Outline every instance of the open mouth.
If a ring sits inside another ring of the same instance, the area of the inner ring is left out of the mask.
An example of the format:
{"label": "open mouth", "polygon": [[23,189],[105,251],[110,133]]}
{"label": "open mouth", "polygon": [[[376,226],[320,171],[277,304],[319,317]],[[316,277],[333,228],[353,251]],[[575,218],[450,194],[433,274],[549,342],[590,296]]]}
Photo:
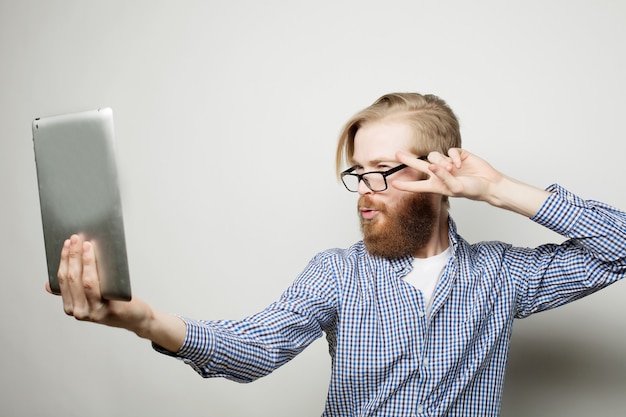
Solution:
{"label": "open mouth", "polygon": [[362,219],[367,220],[371,220],[375,218],[378,214],[384,212],[384,206],[382,203],[376,202],[367,196],[364,196],[359,200],[358,205],[358,211]]}
{"label": "open mouth", "polygon": [[360,213],[363,219],[367,220],[371,220],[372,219],[379,213],[377,210],[366,208],[361,208],[360,211]]}

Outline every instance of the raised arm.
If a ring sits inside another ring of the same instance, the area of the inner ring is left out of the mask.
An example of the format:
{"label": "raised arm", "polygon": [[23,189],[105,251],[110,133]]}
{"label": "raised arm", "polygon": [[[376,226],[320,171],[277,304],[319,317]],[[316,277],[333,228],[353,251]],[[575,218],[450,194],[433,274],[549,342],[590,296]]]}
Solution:
{"label": "raised arm", "polygon": [[392,181],[391,184],[396,188],[407,191],[436,193],[453,197],[460,197],[487,202],[493,206],[503,208],[530,217],[536,214],[549,195],[547,191],[528,185],[506,176],[493,168],[489,163],[463,149],[454,148],[449,150],[447,157],[438,152],[430,152],[427,161],[419,160],[413,155],[403,152],[397,154],[398,160],[416,170],[428,174],[428,179],[417,181]]}
{"label": "raised arm", "polygon": [[[90,321],[114,327],[124,328],[133,332],[139,336],[150,340],[160,346],[172,352],[177,352],[183,344],[186,334],[186,324],[178,317],[166,314],[153,309],[144,302],[136,298],[128,302],[124,301],[112,301],[104,300],[101,295],[94,251],[91,244],[82,240],[80,236],[74,235],[64,242],[58,276],[64,311],[79,320]],[[47,284],[48,293],[51,290]]]}

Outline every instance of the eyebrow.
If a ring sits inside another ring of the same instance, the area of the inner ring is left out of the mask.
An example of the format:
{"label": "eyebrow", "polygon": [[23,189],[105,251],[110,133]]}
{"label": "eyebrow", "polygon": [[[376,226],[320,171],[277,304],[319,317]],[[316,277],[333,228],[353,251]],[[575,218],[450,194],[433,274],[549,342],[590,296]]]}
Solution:
{"label": "eyebrow", "polygon": [[[378,158],[373,160],[368,161],[368,164],[373,165],[377,165],[381,163],[388,162],[393,162],[400,163],[400,162],[394,159]],[[351,157],[349,161],[351,165],[356,165],[363,166],[359,162],[352,158]]]}
{"label": "eyebrow", "polygon": [[[379,158],[372,160],[368,162],[372,165],[377,165],[381,163],[390,162],[401,163],[401,162],[394,159]],[[351,157],[349,161],[350,165],[353,166],[357,165],[362,166],[362,164],[358,163],[356,160]],[[417,156],[417,159],[423,160],[427,160],[428,156],[426,155],[420,155],[422,156]]]}

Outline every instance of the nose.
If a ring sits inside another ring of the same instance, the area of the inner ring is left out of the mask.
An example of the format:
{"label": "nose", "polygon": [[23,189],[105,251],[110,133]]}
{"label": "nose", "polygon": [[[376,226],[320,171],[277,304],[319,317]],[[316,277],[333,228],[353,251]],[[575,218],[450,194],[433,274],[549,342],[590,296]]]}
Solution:
{"label": "nose", "polygon": [[361,180],[358,183],[357,191],[360,195],[364,195],[373,193],[373,191],[368,187],[363,179],[359,179]]}

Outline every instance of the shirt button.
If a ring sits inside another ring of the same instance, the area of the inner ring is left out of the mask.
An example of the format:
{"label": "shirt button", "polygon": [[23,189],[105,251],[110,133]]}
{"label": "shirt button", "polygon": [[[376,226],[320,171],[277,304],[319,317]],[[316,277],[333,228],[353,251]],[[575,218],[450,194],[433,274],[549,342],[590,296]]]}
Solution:
{"label": "shirt button", "polygon": [[422,404],[418,404],[417,409],[417,413],[421,414],[422,412],[423,414],[423,406]]}

